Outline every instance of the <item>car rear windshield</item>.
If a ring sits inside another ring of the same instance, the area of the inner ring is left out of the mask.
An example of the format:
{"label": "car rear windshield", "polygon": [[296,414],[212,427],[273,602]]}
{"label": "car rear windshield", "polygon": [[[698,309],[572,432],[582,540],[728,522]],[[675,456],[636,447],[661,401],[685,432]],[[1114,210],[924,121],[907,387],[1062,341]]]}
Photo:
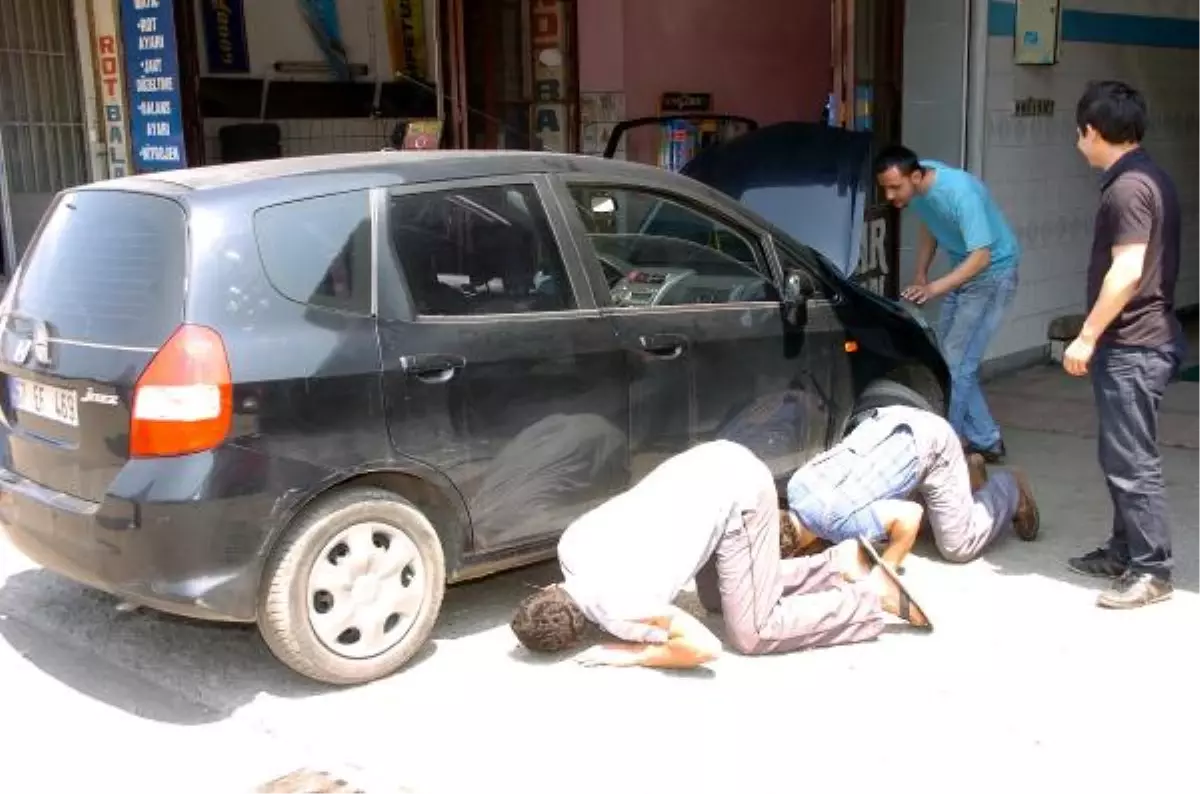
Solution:
{"label": "car rear windshield", "polygon": [[186,217],[180,205],[168,199],[143,193],[115,191],[82,191],[63,195],[52,209],[25,260],[10,310],[15,316],[47,323],[51,335],[59,339],[126,347],[159,347],[182,320],[186,261]]}

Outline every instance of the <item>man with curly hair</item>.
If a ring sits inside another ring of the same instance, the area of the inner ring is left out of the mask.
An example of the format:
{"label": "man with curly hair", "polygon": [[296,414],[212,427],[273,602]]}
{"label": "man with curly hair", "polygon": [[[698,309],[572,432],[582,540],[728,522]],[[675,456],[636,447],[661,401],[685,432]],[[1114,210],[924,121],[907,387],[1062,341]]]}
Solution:
{"label": "man with curly hair", "polygon": [[886,611],[916,626],[929,627],[928,619],[887,565],[875,565],[865,544],[849,541],[812,556],[782,560],[779,499],[770,469],[744,446],[723,440],[701,444],[664,462],[631,489],[575,520],[562,536],[557,550],[565,581],[534,593],[520,604],[510,626],[522,645],[536,652],[561,652],[582,645],[592,633],[606,633],[625,643],[595,646],[579,660],[588,664],[681,668],[701,665],[718,657],[722,644],[700,621],[672,604],[685,585],[695,577],[699,598],[707,610],[722,612],[730,644],[745,655],[783,652],[868,640],[882,633]]}

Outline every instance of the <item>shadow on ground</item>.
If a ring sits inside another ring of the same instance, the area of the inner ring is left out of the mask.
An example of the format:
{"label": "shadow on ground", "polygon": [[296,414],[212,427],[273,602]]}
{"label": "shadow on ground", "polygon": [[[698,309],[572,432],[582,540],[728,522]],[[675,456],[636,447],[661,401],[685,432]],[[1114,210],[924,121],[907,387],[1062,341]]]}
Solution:
{"label": "shadow on ground", "polygon": [[[1085,456],[1095,442],[1067,436],[1057,438],[1025,432],[1008,432],[1010,462],[1029,471],[1041,514],[1041,532],[1034,542],[1024,542],[1011,533],[1002,537],[969,567],[986,567],[996,574],[1013,578],[1036,577],[1097,594],[1109,586],[1109,580],[1082,576],[1068,569],[1066,560],[1104,545],[1109,535],[1113,517],[1109,497],[1098,467]],[[1197,453],[1189,450],[1163,450],[1168,496],[1172,509],[1172,534],[1174,563],[1173,584],[1179,593],[1200,593],[1200,531],[1197,510]],[[945,571],[946,578],[959,575],[955,565],[943,561],[930,538],[922,536],[912,553]],[[1022,597],[1026,594],[1015,590],[1013,595]]]}
{"label": "shadow on ground", "polygon": [[[263,643],[254,625],[210,623],[179,618],[148,610],[119,612],[116,598],[73,583],[41,568],[12,573],[0,587],[0,638],[40,670],[82,694],[145,719],[183,725],[194,725],[221,721],[262,695],[287,699],[306,699],[346,690],[307,680],[278,662]],[[559,579],[557,564],[546,563],[450,588],[432,640],[404,669],[413,672],[437,655],[438,645],[507,625],[519,600],[532,590]]]}

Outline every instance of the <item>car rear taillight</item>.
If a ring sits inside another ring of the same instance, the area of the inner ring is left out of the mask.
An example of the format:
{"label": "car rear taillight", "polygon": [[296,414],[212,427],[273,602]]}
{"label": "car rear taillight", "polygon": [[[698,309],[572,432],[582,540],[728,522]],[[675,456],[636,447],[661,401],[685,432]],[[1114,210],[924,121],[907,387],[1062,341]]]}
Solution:
{"label": "car rear taillight", "polygon": [[153,357],[135,385],[130,430],[130,456],[135,457],[177,456],[214,448],[224,441],[230,429],[232,416],[232,393],[230,369],[223,340],[215,330],[202,326],[184,325],[179,327]]}

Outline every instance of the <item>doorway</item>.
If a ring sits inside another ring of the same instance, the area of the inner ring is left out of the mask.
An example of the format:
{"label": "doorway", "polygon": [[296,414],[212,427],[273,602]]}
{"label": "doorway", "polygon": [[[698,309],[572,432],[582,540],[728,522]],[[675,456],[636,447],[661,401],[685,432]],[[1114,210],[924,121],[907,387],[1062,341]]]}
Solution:
{"label": "doorway", "polygon": [[0,176],[4,181],[0,189],[0,281],[10,276],[42,217],[57,192],[88,181],[83,107],[80,86],[80,68],[72,0],[0,0]]}
{"label": "doorway", "polygon": [[[871,159],[884,147],[902,140],[903,52],[905,0],[833,0],[832,16],[833,20],[834,92],[837,113],[833,121],[837,125],[872,133]],[[872,179],[859,265],[851,277],[874,291],[892,298],[899,297],[900,214],[887,201]]]}
{"label": "doorway", "polygon": [[445,19],[452,38],[447,53],[450,93],[458,93],[457,101],[451,102],[454,115],[455,145],[464,148],[575,151],[577,136],[576,0],[448,0]]}

